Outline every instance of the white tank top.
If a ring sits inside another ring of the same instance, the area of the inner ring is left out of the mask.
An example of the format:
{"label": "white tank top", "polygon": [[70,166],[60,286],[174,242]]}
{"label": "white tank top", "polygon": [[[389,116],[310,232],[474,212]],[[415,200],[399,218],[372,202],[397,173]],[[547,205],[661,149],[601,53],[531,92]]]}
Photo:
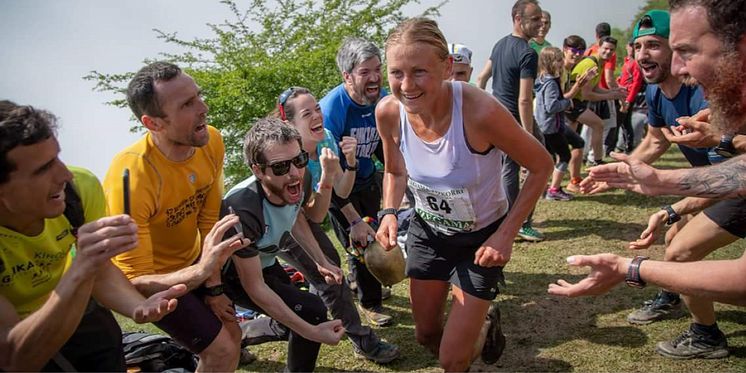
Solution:
{"label": "white tank top", "polygon": [[508,203],[502,184],[502,151],[492,147],[484,153],[479,153],[471,149],[465,138],[462,108],[462,83],[451,84],[453,94],[451,122],[445,135],[432,142],[425,142],[416,135],[408,121],[405,109],[400,103],[400,149],[404,158],[408,174],[408,184],[415,197],[416,211],[424,221],[436,231],[449,235],[480,230],[505,215],[508,210]]}

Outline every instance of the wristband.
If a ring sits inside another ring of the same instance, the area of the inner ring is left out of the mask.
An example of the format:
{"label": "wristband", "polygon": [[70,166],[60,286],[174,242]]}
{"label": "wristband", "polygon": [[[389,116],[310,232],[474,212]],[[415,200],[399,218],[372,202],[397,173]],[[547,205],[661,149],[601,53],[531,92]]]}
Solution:
{"label": "wristband", "polygon": [[640,278],[640,273],[639,268],[642,261],[649,259],[648,257],[642,256],[636,256],[631,262],[628,268],[627,274],[625,280],[626,284],[631,287],[639,288],[643,288],[646,286],[646,282]]}
{"label": "wristband", "polygon": [[356,171],[358,170],[358,166],[357,164],[353,166],[350,166],[349,164],[345,166],[345,169],[351,171]]}
{"label": "wristband", "polygon": [[358,217],[351,222],[349,227],[351,228],[356,225],[364,221],[362,217]]}
{"label": "wristband", "polygon": [[333,185],[327,184],[323,184],[319,182],[317,185],[317,189],[319,190],[323,190],[325,189],[329,190],[333,189]]}

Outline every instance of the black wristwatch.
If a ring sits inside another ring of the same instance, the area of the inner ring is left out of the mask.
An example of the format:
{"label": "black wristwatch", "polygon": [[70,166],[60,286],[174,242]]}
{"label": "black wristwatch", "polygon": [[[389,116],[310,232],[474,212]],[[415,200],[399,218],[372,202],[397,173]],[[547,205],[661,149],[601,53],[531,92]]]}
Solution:
{"label": "black wristwatch", "polygon": [[681,220],[681,216],[675,212],[671,206],[672,205],[667,205],[662,208],[662,209],[666,211],[668,216],[667,215],[666,225],[671,225]]}
{"label": "black wristwatch", "polygon": [[345,167],[346,170],[353,171],[357,171],[358,169],[358,164],[354,165],[356,166],[351,166],[348,164],[346,164]]}
{"label": "black wristwatch", "polygon": [[642,280],[640,276],[640,272],[639,268],[642,261],[649,259],[648,257],[642,256],[637,256],[633,258],[628,268],[625,280],[626,284],[631,287],[640,288],[644,288],[646,285],[645,281]]}
{"label": "black wristwatch", "polygon": [[199,289],[200,293],[204,296],[209,296],[213,297],[221,295],[225,294],[224,293],[224,288],[223,284],[217,284],[219,285],[211,286],[203,286]]}
{"label": "black wristwatch", "polygon": [[395,208],[387,208],[380,210],[377,214],[377,218],[379,223],[381,222],[384,216],[391,214],[396,215],[397,213],[397,209]]}

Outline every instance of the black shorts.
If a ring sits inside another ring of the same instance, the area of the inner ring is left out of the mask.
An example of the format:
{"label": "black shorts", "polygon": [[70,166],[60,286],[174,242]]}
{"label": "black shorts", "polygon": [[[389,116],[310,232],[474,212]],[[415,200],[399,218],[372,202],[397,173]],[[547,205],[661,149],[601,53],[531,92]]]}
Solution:
{"label": "black shorts", "polygon": [[576,99],[572,99],[573,106],[571,109],[567,109],[565,112],[566,117],[571,121],[576,122],[579,116],[587,109],[588,105],[588,101],[583,101]]}
{"label": "black shorts", "polygon": [[493,300],[499,292],[497,284],[504,282],[503,267],[484,267],[474,264],[474,255],[477,250],[497,229],[502,221],[502,218],[476,232],[460,233],[450,236],[433,231],[419,215],[415,214],[410,223],[406,245],[407,250],[406,271],[407,276],[415,279],[447,281],[469,294],[485,300]]}
{"label": "black shorts", "polygon": [[222,323],[204,301],[202,297],[197,295],[193,291],[178,298],[178,305],[175,310],[164,317],[160,321],[153,323],[158,327],[170,335],[175,341],[195,354],[199,354],[212,343],[219,333],[222,327]]}
{"label": "black shorts", "polygon": [[126,371],[122,342],[122,332],[117,322],[110,311],[99,305],[95,300],[91,299],[79,324],[73,334],[54,357],[43,367],[41,371],[66,371],[93,372],[97,371],[104,372],[122,372]]}
{"label": "black shorts", "polygon": [[720,201],[704,210],[703,213],[720,227],[735,236],[742,238],[746,238],[746,199],[729,199]]}

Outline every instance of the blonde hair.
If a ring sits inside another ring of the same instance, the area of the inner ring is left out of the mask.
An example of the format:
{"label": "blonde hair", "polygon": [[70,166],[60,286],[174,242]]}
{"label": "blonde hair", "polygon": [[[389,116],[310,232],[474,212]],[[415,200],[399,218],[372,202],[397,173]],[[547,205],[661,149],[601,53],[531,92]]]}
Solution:
{"label": "blonde hair", "polygon": [[388,36],[385,43],[385,50],[386,52],[392,47],[396,45],[422,43],[434,47],[437,55],[443,60],[447,59],[449,55],[448,45],[446,39],[435,21],[424,17],[415,17],[404,20],[392,30]]}
{"label": "blonde hair", "polygon": [[554,76],[559,76],[562,72],[560,67],[560,71],[557,71],[557,66],[556,62],[564,60],[564,55],[562,51],[558,48],[554,47],[547,47],[542,49],[540,53],[538,58],[538,62],[539,72],[548,74]]}

